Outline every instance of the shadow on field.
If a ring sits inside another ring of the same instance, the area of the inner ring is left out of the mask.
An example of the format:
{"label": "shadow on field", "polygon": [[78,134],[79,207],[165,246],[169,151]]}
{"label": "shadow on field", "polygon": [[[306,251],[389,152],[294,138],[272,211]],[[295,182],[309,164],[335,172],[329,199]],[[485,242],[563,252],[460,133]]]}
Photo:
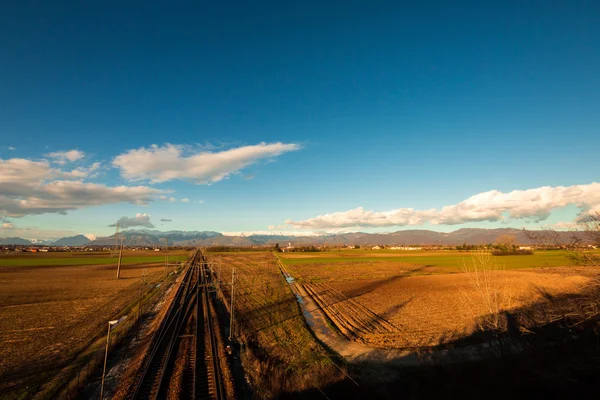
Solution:
{"label": "shadow on field", "polygon": [[[475,399],[566,398],[592,398],[591,393],[597,392],[597,383],[600,376],[600,286],[591,286],[582,293],[557,296],[547,295],[537,303],[502,314],[500,327],[480,330],[469,336],[438,347],[436,352],[423,352],[419,355],[424,364],[416,367],[400,367],[391,363],[353,365],[352,373],[369,394],[368,398],[446,399],[451,398]],[[332,393],[328,398],[345,398],[345,394]]]}
{"label": "shadow on field", "polygon": [[403,308],[407,305],[414,300],[415,296],[411,296],[409,299],[401,303],[393,305],[386,310],[382,313],[382,317],[387,319],[398,313],[399,310]]}
{"label": "shadow on field", "polygon": [[427,266],[422,266],[391,277],[375,281],[367,284],[356,289],[350,290],[346,293],[347,297],[350,298],[358,297],[367,294],[376,290],[383,286],[396,282],[400,280],[412,276],[415,272],[420,272],[427,268]]}
{"label": "shadow on field", "polygon": [[279,399],[286,400],[294,400],[333,399],[370,399],[375,400],[384,399],[384,398],[368,392],[366,387],[358,386],[348,378],[343,380],[327,385],[318,389],[314,388],[306,391],[290,393],[284,393],[280,394]]}

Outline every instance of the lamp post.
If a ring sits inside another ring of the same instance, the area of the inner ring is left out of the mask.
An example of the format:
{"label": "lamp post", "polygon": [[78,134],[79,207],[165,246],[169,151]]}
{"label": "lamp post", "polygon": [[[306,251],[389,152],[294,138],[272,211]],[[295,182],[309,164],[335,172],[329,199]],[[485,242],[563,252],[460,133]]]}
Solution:
{"label": "lamp post", "polygon": [[108,328],[106,345],[105,352],[104,363],[102,377],[101,389],[100,396],[100,400],[103,400],[105,379],[108,353],[109,349],[110,339],[112,329],[114,329],[123,321],[128,317],[126,315],[117,320],[108,321]]}

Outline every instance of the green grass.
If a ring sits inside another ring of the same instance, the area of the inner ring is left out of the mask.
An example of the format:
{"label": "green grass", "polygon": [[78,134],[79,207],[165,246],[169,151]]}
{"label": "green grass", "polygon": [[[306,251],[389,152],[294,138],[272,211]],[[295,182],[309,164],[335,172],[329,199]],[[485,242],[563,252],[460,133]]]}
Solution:
{"label": "green grass", "polygon": [[[292,254],[280,256],[285,265],[322,264],[353,263],[403,263],[418,266],[426,266],[439,267],[448,270],[460,270],[463,260],[470,260],[472,253],[442,252],[421,252],[422,255],[415,255],[419,252],[411,252],[405,255],[390,255],[387,251],[385,257],[372,257],[373,251],[366,251],[362,253],[347,252],[331,252],[315,253],[315,257],[307,258],[293,258]],[[514,269],[551,266],[562,266],[571,265],[567,251],[538,251],[531,255],[501,256],[493,257],[497,264],[507,269]]]}
{"label": "green grass", "polygon": [[[0,266],[67,266],[90,265],[108,265],[112,264],[116,265],[118,261],[118,257],[91,257],[26,257],[0,258]],[[150,256],[124,257],[121,264],[126,265],[165,262],[165,256],[163,255],[161,256]],[[169,256],[169,262],[176,262],[178,258],[181,261],[185,260],[185,256]]]}

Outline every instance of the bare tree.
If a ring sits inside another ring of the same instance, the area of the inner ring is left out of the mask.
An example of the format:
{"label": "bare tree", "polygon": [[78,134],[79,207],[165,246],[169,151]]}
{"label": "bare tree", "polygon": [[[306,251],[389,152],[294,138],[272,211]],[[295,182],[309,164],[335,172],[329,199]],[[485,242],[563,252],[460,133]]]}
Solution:
{"label": "bare tree", "polygon": [[569,258],[577,265],[583,265],[592,266],[600,268],[600,253],[598,250],[600,247],[600,213],[598,212],[579,219],[576,227],[565,233],[557,231],[553,229],[546,229],[540,232],[530,231],[524,229],[524,233],[527,238],[538,245],[563,247],[570,251]]}
{"label": "bare tree", "polygon": [[496,245],[503,254],[510,254],[515,252],[516,250],[516,239],[514,236],[510,235],[500,235],[496,240]]}
{"label": "bare tree", "polygon": [[511,250],[515,247],[516,243],[516,239],[515,236],[511,235],[501,235],[496,239],[496,243],[498,246],[502,246],[506,248]]}

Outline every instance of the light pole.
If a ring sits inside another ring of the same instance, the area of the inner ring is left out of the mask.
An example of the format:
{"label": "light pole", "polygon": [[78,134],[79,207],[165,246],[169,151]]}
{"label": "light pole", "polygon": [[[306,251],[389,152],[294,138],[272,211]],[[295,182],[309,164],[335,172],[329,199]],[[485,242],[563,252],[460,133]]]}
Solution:
{"label": "light pole", "polygon": [[103,400],[104,392],[105,376],[106,374],[107,360],[109,348],[111,331],[115,328],[123,321],[128,317],[126,315],[117,320],[108,321],[108,328],[106,345],[104,363],[102,377],[101,389],[100,396],[100,400]]}

